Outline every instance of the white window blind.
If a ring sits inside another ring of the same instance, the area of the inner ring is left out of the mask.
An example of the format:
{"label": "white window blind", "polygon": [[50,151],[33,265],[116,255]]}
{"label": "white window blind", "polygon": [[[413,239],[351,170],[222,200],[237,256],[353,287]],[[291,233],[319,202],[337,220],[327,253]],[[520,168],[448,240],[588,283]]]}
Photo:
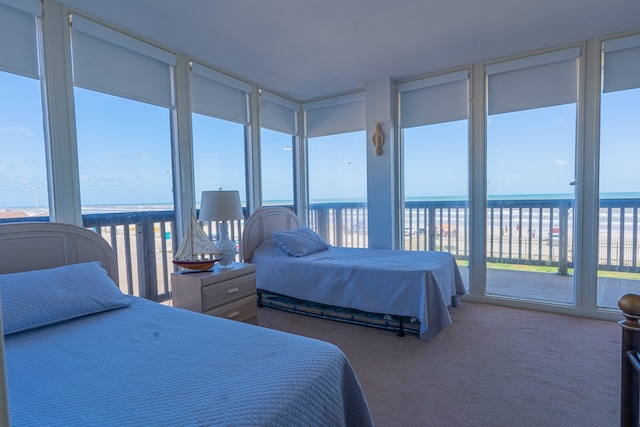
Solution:
{"label": "white window blind", "polygon": [[74,14],[72,26],[72,40],[74,83],[76,86],[138,101],[166,107],[172,107],[172,86],[171,67],[175,65],[176,59],[174,54]]}
{"label": "white window blind", "polygon": [[249,95],[251,91],[251,85],[235,78],[195,62],[192,62],[191,84],[192,102],[192,111],[200,114],[244,124],[249,124]]}
{"label": "white window blind", "polygon": [[603,92],[611,92],[636,88],[640,88],[640,34],[603,42],[604,60],[604,69]]}
{"label": "white window blind", "polygon": [[581,50],[577,47],[490,65],[485,68],[488,76],[488,114],[496,114],[578,102],[578,60]]}
{"label": "white window blind", "polygon": [[468,70],[461,71],[399,84],[398,89],[400,96],[400,128],[406,128],[466,119],[469,113],[468,102]]}
{"label": "white window blind", "polygon": [[39,79],[39,74],[36,17],[40,17],[42,8],[40,1],[24,0],[0,0],[0,70],[29,77]]}
{"label": "white window blind", "polygon": [[260,97],[260,126],[290,135],[296,135],[297,131],[296,120],[299,104],[287,99],[264,90],[261,90]]}
{"label": "white window blind", "polygon": [[310,138],[364,130],[366,127],[365,104],[365,97],[363,92],[356,93],[303,104],[306,120],[306,136]]}

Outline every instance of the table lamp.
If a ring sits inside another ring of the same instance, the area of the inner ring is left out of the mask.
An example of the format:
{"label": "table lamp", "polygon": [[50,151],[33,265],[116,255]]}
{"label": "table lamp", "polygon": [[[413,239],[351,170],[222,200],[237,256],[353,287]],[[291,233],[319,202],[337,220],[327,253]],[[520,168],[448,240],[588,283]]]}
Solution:
{"label": "table lamp", "polygon": [[227,221],[234,220],[244,219],[242,208],[238,191],[227,191],[220,190],[216,191],[203,191],[202,194],[198,219],[200,221],[218,221],[218,239],[214,246],[221,252],[219,256],[220,259],[219,264],[221,268],[231,267],[237,253],[236,244],[229,239],[228,229],[228,225]]}

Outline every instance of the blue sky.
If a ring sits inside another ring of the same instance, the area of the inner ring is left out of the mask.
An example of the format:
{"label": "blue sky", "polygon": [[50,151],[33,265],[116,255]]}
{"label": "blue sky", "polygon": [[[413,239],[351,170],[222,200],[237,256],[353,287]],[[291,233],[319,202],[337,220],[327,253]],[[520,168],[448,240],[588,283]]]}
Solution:
{"label": "blue sky", "polygon": [[[167,109],[76,89],[78,146],[82,205],[172,203],[172,165],[170,145],[170,117]],[[574,180],[575,105],[564,105],[541,109],[490,116],[487,123],[487,173],[489,194],[546,194],[569,193],[574,189],[567,184]],[[1,208],[34,207],[36,195],[41,208],[47,205],[45,163],[39,81],[0,72],[0,143],[3,155],[0,159]],[[467,120],[404,130],[405,197],[465,196],[467,183]],[[640,104],[640,89],[604,94],[602,100],[601,192],[638,192],[637,160],[640,156],[640,122],[637,118]],[[362,199],[366,197],[366,132],[316,138],[309,141],[309,192],[311,200],[340,199]],[[194,114],[193,126],[195,161],[196,199],[201,191],[222,188],[239,190],[244,196],[244,126]],[[265,200],[286,200],[292,198],[292,145],[290,136],[264,129],[261,133]]]}

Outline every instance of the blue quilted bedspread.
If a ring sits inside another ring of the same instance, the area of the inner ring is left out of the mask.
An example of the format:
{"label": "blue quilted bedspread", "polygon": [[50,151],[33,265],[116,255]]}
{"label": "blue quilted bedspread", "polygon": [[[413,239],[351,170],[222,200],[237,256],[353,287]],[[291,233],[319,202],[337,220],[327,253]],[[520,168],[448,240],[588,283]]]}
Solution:
{"label": "blue quilted bedspread", "polygon": [[458,267],[453,256],[446,252],[425,252],[379,249],[366,249],[335,247],[303,257],[288,256],[273,240],[265,240],[253,253],[251,261],[257,265],[257,287],[263,290],[319,303],[383,314],[414,317],[421,322],[420,338],[425,340],[434,336],[452,322],[448,309],[449,305],[457,305],[465,289]]}
{"label": "blue quilted bedspread", "polygon": [[13,426],[367,426],[373,423],[367,403],[353,369],[343,353],[332,344],[255,326],[186,311],[133,297],[129,307],[87,316],[55,325],[10,335],[5,338],[10,418]]}

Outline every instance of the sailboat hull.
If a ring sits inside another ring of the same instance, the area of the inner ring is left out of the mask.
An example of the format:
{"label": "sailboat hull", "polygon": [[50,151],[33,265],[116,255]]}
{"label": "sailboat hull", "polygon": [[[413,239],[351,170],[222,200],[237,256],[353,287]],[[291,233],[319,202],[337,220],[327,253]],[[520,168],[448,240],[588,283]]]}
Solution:
{"label": "sailboat hull", "polygon": [[218,260],[216,258],[211,260],[172,260],[173,264],[179,267],[194,270],[201,271],[205,271],[211,269]]}

